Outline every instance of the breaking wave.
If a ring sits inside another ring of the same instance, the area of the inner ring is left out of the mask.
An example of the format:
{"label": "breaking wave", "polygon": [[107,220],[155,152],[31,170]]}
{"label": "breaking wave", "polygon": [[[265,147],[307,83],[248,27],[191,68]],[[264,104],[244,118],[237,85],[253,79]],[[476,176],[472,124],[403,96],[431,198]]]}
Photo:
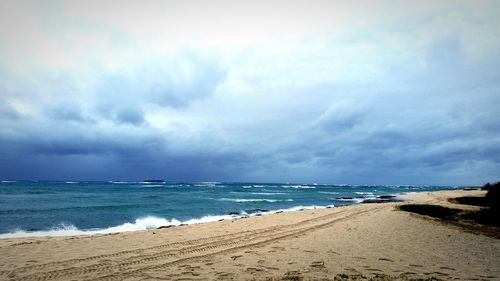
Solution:
{"label": "breaking wave", "polygon": [[295,200],[291,199],[280,200],[278,199],[250,199],[232,198],[222,198],[217,200],[224,201],[235,202],[239,203],[252,202],[265,202],[269,203],[282,202],[292,202]]}

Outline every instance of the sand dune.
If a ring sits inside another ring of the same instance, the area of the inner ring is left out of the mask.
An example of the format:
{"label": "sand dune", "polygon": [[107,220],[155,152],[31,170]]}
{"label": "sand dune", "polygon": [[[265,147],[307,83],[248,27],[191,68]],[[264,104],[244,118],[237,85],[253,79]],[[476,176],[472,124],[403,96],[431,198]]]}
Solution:
{"label": "sand dune", "polygon": [[[191,225],[158,230],[92,236],[0,239],[0,280],[29,280],[34,281],[61,280],[236,280],[263,279],[293,274],[307,278],[333,278],[338,274],[362,274],[368,276],[382,273],[403,278],[427,277],[432,276],[445,280],[500,280],[500,240],[479,234],[472,233],[456,226],[444,224],[436,220],[422,218],[417,215],[395,210],[395,206],[402,203],[387,203],[383,204],[368,204],[326,209],[308,210],[196,225]],[[431,202],[435,204],[447,204],[447,198],[467,194],[481,194],[483,191],[447,191],[441,192],[410,194],[405,197],[416,202]]]}

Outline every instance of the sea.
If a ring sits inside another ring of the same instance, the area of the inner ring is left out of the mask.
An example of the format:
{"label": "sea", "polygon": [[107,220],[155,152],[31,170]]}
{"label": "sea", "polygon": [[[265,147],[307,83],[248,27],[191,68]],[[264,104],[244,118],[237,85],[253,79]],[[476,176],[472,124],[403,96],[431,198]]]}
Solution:
{"label": "sea", "polygon": [[46,181],[4,181],[0,181],[0,238],[43,236],[88,235],[154,229],[160,227],[202,223],[214,221],[305,209],[334,207],[388,199],[397,199],[398,195],[414,192],[443,190],[457,188],[449,186],[410,186],[313,184],[263,183],[231,183],[209,182],[175,183],[156,181],[129,182],[123,181],[96,182]]}

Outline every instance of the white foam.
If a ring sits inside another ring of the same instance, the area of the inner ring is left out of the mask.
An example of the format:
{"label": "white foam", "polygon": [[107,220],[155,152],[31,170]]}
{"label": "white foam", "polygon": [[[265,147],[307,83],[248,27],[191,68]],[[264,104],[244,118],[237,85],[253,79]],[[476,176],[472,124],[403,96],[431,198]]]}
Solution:
{"label": "white foam", "polygon": [[285,209],[283,209],[272,211],[269,213],[285,212],[298,211],[302,210],[319,209],[329,208],[334,207],[333,203],[332,205],[324,206],[318,206],[314,205],[306,206],[297,206]]}
{"label": "white foam", "polygon": [[31,232],[22,230],[18,230],[11,233],[0,234],[0,238],[29,237],[59,236],[89,235],[114,233],[143,230],[155,229],[161,226],[176,226],[181,224],[181,222],[175,219],[169,220],[162,218],[151,216],[136,219],[134,223],[126,223],[116,226],[103,229],[87,230],[81,230],[71,224],[61,224],[58,226],[48,230],[37,231]]}
{"label": "white foam", "polygon": [[[280,212],[285,212],[298,211],[312,209],[319,209],[331,207],[335,205],[321,206],[312,206],[297,206],[285,209],[272,210],[272,211],[254,213],[249,215],[242,211],[241,215],[209,215],[198,218],[190,219],[182,222],[174,218],[170,220],[164,218],[149,216],[142,218],[136,219],[134,223],[126,223],[116,226],[103,229],[81,230],[71,224],[61,224],[53,229],[31,232],[23,230],[18,230],[11,233],[0,234],[0,239],[8,238],[31,237],[62,236],[79,236],[101,234],[105,234],[125,232],[154,229],[163,226],[178,226],[184,224],[198,224],[212,222],[229,219],[236,219],[255,216],[262,214],[272,214]],[[284,201],[293,201],[291,198]]]}
{"label": "white foam", "polygon": [[235,202],[239,203],[246,202],[266,202],[270,203],[281,202],[287,201],[285,202],[291,202],[294,200],[292,199],[281,200],[275,199],[259,199],[261,198],[254,199],[236,198],[222,198],[217,200],[224,201]]}
{"label": "white foam", "polygon": [[18,181],[6,180],[1,180],[1,183],[15,183]]}
{"label": "white foam", "polygon": [[332,192],[320,191],[317,193],[326,194],[340,194],[337,192]]}
{"label": "white foam", "polygon": [[152,184],[145,184],[141,186],[145,187],[164,187],[164,185]]}
{"label": "white foam", "polygon": [[373,195],[373,193],[371,192],[355,192],[355,194],[362,195]]}
{"label": "white foam", "polygon": [[284,195],[289,193],[281,192],[255,192],[237,191],[232,191],[229,193],[236,194],[243,194],[260,195],[264,195],[268,196],[277,195]]}
{"label": "white foam", "polygon": [[278,192],[250,192],[252,193],[248,193],[246,194],[259,195],[283,195],[288,193]]}
{"label": "white foam", "polygon": [[304,189],[316,189],[316,187],[315,186],[303,185],[283,185],[280,187],[287,188]]}
{"label": "white foam", "polygon": [[352,202],[359,203],[363,202],[366,198],[354,198],[350,199],[346,198],[328,198],[331,200],[343,201],[348,202]]}
{"label": "white foam", "polygon": [[65,181],[66,184],[77,184],[80,182],[72,181]]}
{"label": "white foam", "polygon": [[215,186],[222,184],[219,182],[200,182],[193,184],[193,186],[200,187],[217,187]]}
{"label": "white foam", "polygon": [[191,219],[184,222],[182,223],[187,224],[197,224],[211,222],[227,219],[231,219],[236,217],[237,216],[227,215],[209,215],[201,218]]}

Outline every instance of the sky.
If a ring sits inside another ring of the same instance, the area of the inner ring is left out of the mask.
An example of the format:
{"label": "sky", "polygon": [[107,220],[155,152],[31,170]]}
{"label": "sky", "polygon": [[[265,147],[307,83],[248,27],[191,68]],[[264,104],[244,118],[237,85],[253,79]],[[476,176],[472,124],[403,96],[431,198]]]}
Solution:
{"label": "sky", "polygon": [[482,184],[500,179],[500,5],[497,1],[275,1],[236,1],[232,0],[196,1],[48,1],[0,0],[0,179],[92,180],[124,180],[165,179],[171,181],[293,182],[344,184],[398,184],[461,185]]}

